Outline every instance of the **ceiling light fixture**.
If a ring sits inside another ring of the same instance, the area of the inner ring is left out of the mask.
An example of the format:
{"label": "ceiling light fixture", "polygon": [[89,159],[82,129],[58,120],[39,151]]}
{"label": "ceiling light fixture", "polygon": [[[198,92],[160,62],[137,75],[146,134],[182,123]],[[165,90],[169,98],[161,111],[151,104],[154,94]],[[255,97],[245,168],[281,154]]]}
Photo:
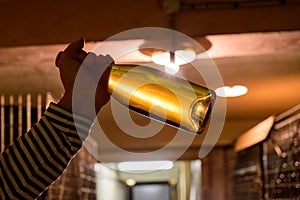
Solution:
{"label": "ceiling light fixture", "polygon": [[173,164],[174,165],[172,161],[163,160],[161,161],[141,161],[133,162],[135,161],[129,162],[122,162],[118,163],[118,169],[122,171],[129,172],[143,172],[159,170],[167,170],[173,168]]}
{"label": "ceiling light fixture", "polygon": [[165,66],[165,71],[170,74],[176,74],[179,70],[179,66],[182,65],[192,62],[196,57],[196,54],[194,50],[190,49],[184,49],[180,50],[176,50],[175,52],[166,52],[154,53],[152,56],[152,61],[157,64]]}
{"label": "ceiling light fixture", "polygon": [[211,47],[211,43],[204,37],[199,37],[195,40],[189,40],[178,33],[174,33],[177,37],[174,36],[169,38],[153,40],[146,41],[140,46],[139,50],[141,53],[150,57],[153,63],[164,66],[165,68],[165,72],[169,74],[176,74],[179,70],[180,66],[193,62],[196,58],[196,56],[206,51]]}
{"label": "ceiling light fixture", "polygon": [[[152,54],[151,58],[154,63],[165,66],[165,72],[169,74],[176,74],[179,70],[179,66],[192,62],[196,57],[196,55],[203,52],[209,48],[212,44],[205,38],[201,36],[201,42],[205,40],[205,46],[202,46],[200,42],[196,45],[197,42],[190,40],[186,37],[176,32],[176,17],[177,13],[181,10],[181,0],[159,0],[158,3],[162,10],[168,15],[169,19],[169,28],[174,31],[168,33],[165,41],[162,43],[158,43],[160,47],[166,47],[163,51],[158,51]],[[167,42],[168,43],[167,47],[162,45]],[[162,34],[158,37],[161,39]],[[201,46],[199,49],[199,44]]]}
{"label": "ceiling light fixture", "polygon": [[226,86],[221,87],[216,89],[215,91],[217,95],[217,96],[222,97],[235,97],[245,95],[248,91],[247,87],[240,85],[236,85],[232,87]]}

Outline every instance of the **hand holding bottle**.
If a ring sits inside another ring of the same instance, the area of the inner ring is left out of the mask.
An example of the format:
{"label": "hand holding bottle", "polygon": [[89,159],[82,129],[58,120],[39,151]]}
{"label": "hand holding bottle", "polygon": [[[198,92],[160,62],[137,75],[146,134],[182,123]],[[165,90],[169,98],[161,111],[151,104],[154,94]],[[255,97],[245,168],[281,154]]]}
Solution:
{"label": "hand holding bottle", "polygon": [[[61,106],[71,111],[72,111],[72,101],[73,89],[74,85],[79,69],[84,61],[85,73],[86,77],[84,81],[81,81],[80,85],[83,92],[84,98],[88,99],[91,98],[95,98],[95,105],[94,110],[90,110],[91,106],[86,104],[91,103],[88,101],[83,101],[79,108],[75,108],[77,113],[90,118],[94,117],[94,112],[98,113],[101,108],[109,101],[111,95],[107,92],[107,88],[111,66],[112,62],[113,64],[113,59],[109,55],[105,56],[101,55],[97,56],[93,53],[88,53],[83,50],[84,44],[84,38],[79,38],[79,39],[70,44],[64,51],[59,52],[56,58],[55,64],[59,68],[60,74],[61,79],[65,90],[64,94],[62,98],[57,104]],[[101,77],[98,83],[94,82],[100,78],[93,77],[94,73],[93,72],[99,68],[103,68],[104,72]],[[97,84],[97,88],[96,93],[91,90],[93,85]]]}

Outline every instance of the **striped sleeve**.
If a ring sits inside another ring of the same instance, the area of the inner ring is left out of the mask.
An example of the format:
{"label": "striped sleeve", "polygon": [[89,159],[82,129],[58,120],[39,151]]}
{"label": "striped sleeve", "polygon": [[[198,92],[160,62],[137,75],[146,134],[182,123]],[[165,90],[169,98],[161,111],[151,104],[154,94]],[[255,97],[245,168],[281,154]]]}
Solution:
{"label": "striped sleeve", "polygon": [[0,156],[0,195],[1,199],[34,199],[49,186],[60,176],[75,153],[81,148],[82,142],[87,136],[93,121],[78,115],[74,115],[57,105],[52,103],[44,114],[40,121],[32,127],[30,131],[19,138],[5,151]]}

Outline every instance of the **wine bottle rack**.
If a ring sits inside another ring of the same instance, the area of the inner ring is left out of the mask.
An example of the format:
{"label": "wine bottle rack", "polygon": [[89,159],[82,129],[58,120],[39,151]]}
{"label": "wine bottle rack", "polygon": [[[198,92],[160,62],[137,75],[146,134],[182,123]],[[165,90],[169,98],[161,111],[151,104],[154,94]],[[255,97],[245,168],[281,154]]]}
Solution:
{"label": "wine bottle rack", "polygon": [[[300,200],[300,105],[299,105],[281,114],[276,116],[273,124],[266,137],[259,142],[256,143],[243,149],[238,149],[237,153],[236,166],[234,176],[234,199],[237,200],[241,199],[246,200],[250,199],[295,200]],[[238,146],[244,146],[240,142]],[[247,138],[246,134],[242,137]],[[253,133],[247,133],[248,136]],[[255,132],[256,135],[261,133]]]}
{"label": "wine bottle rack", "polygon": [[263,158],[264,170],[264,178],[265,182],[264,186],[265,190],[265,199],[300,199],[300,113],[294,116],[281,122],[276,123],[270,133],[269,137],[263,144],[263,150],[264,154]]}

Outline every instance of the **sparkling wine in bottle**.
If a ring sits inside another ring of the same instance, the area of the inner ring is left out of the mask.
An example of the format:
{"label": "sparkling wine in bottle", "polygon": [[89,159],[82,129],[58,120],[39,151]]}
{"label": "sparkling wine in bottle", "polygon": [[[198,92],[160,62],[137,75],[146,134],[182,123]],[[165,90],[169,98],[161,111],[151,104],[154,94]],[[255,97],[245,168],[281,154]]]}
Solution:
{"label": "sparkling wine in bottle", "polygon": [[215,97],[215,92],[207,88],[188,81],[172,75],[167,74],[159,70],[145,66],[121,65],[114,65],[112,68],[109,79],[108,88],[109,93],[118,101],[122,104],[139,113],[145,116],[150,117],[187,131],[199,134],[204,130],[208,122],[208,120]]}

